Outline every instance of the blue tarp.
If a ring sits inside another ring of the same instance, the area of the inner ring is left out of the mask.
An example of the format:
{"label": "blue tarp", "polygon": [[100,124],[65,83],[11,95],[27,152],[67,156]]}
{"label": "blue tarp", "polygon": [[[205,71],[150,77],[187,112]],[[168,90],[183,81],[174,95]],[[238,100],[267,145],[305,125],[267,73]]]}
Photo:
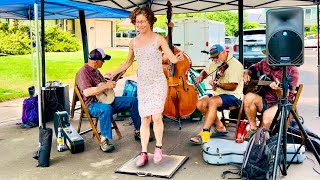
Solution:
{"label": "blue tarp", "polygon": [[[86,3],[67,0],[44,0],[45,4],[45,19],[79,19],[79,10],[84,10],[86,19],[91,18],[127,18],[131,12],[128,11],[97,5]],[[34,19],[34,13],[33,9],[35,3],[38,4],[39,14],[39,20],[41,17],[40,11],[41,5],[40,7],[41,1],[39,0],[0,0],[0,18],[21,19]],[[30,16],[29,15],[29,10],[31,11]]]}

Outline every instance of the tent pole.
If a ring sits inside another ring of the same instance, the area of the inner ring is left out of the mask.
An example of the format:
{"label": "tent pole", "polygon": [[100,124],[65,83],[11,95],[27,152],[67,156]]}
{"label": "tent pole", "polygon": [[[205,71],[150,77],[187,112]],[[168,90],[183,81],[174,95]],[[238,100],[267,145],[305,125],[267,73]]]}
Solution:
{"label": "tent pole", "polygon": [[45,32],[44,15],[44,0],[41,0],[41,56],[42,62],[41,60],[42,66],[42,85],[44,88],[46,83],[46,79],[45,74],[46,76],[45,69]]}
{"label": "tent pole", "polygon": [[317,10],[317,43],[318,41],[317,46],[317,57],[318,67],[317,65],[318,69],[318,117],[320,117],[320,81],[319,83],[320,79],[320,67],[319,52],[319,2],[320,1],[316,0]]}
{"label": "tent pole", "polygon": [[32,29],[32,20],[31,7],[29,7],[28,15],[29,17],[29,23],[30,39],[30,47],[31,55],[32,71],[32,85],[35,86],[35,78],[34,67],[35,69],[34,65],[34,61],[33,48],[33,44]]}
{"label": "tent pole", "polygon": [[[45,20],[44,13],[44,0],[41,0],[41,55],[42,73],[42,87],[45,87],[46,83],[46,78],[45,67],[45,29],[44,18]],[[45,119],[43,122],[42,120],[42,125],[43,129],[46,129],[46,124]],[[44,102],[44,96],[43,99],[42,104],[42,108],[43,110],[45,105]],[[44,117],[44,112],[43,115]]]}
{"label": "tent pole", "polygon": [[35,3],[34,5],[35,27],[36,45],[36,51],[37,69],[37,73],[38,91],[38,111],[39,123],[39,127],[43,126],[42,125],[42,114],[41,93],[42,95],[41,86],[40,69],[40,61],[39,50],[40,52],[39,41],[40,43],[39,36],[38,19],[38,5]]}
{"label": "tent pole", "polygon": [[242,62],[244,68],[245,66],[245,64],[243,56],[243,0],[239,0],[238,3],[238,19],[239,23],[238,28],[239,46],[239,61]]}
{"label": "tent pole", "polygon": [[85,15],[84,10],[79,10],[80,24],[81,28],[81,32],[83,48],[84,58],[84,62],[87,63],[88,61],[88,51],[89,53],[88,47],[88,43],[87,32],[86,28]]}

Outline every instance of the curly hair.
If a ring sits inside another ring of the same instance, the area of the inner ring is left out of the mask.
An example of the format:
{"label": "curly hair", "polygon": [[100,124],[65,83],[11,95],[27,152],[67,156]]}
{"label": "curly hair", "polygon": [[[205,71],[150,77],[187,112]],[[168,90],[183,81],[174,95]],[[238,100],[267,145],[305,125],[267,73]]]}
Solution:
{"label": "curly hair", "polygon": [[136,25],[136,18],[137,16],[142,14],[143,15],[147,18],[147,20],[149,23],[151,28],[152,28],[154,24],[157,20],[157,19],[154,14],[154,13],[150,8],[146,7],[138,7],[132,11],[129,17],[131,21],[132,24]]}

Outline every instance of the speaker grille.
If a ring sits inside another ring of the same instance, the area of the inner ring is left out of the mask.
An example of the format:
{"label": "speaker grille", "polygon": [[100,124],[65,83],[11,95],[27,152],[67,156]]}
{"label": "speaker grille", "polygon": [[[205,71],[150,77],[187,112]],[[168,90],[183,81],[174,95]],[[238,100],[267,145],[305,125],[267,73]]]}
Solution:
{"label": "speaker grille", "polygon": [[272,34],[271,38],[269,38],[267,43],[268,55],[268,63],[271,65],[277,66],[290,65],[302,65],[303,63],[303,41],[299,35],[299,34],[291,30],[280,30],[273,34]]}

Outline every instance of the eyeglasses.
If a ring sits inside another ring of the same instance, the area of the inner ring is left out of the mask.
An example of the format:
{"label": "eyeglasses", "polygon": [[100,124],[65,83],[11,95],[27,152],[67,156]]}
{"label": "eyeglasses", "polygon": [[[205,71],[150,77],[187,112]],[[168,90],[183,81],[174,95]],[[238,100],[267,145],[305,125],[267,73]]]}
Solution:
{"label": "eyeglasses", "polygon": [[98,60],[103,62],[102,63],[106,62],[104,61],[106,60]]}
{"label": "eyeglasses", "polygon": [[136,21],[136,24],[141,24],[142,25],[146,24],[147,20],[142,20],[140,21]]}

